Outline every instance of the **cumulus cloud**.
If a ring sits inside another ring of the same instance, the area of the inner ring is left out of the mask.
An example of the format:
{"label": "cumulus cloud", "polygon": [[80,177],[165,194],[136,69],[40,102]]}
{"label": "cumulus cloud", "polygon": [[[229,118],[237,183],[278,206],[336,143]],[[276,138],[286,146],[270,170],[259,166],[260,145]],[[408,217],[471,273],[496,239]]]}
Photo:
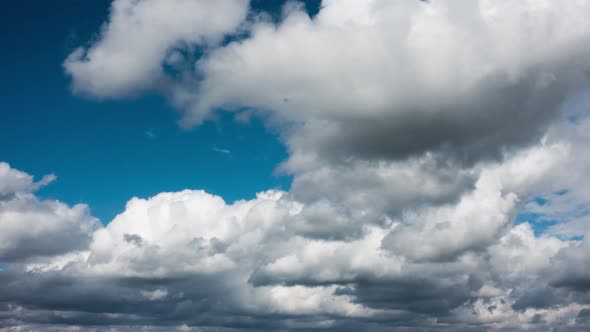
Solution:
{"label": "cumulus cloud", "polygon": [[[312,18],[299,5],[287,5],[278,23],[248,12],[247,1],[138,1],[114,0],[108,21],[96,42],[71,54],[64,65],[76,91],[98,97],[124,97],[150,89],[163,93],[184,113],[184,125],[198,124],[219,108],[240,113],[244,108],[262,114],[280,131],[290,157],[277,169],[295,176],[288,192],[269,190],[252,199],[229,203],[204,191],[188,190],[130,199],[123,212],[105,226],[96,226],[84,207],[38,199],[33,192],[53,177],[35,183],[29,175],[0,163],[0,228],[0,261],[12,263],[0,273],[0,329],[47,330],[138,330],[297,330],[380,331],[384,330],[587,329],[590,306],[588,226],[588,131],[588,102],[569,99],[587,83],[590,30],[590,1],[447,1],[323,0],[320,12]],[[515,225],[519,212],[543,217]],[[544,217],[555,224],[539,234],[539,225]],[[204,54],[197,60],[185,55],[193,51]]]}
{"label": "cumulus cloud", "polygon": [[213,109],[220,107],[270,110],[284,120],[299,124],[285,137],[293,156],[301,152],[316,154],[327,160],[369,159],[403,159],[428,152],[441,152],[442,158],[469,164],[485,159],[498,159],[504,150],[528,144],[540,137],[550,120],[555,118],[560,105],[570,93],[586,81],[588,49],[586,45],[590,34],[587,13],[590,5],[584,0],[564,7],[551,1],[525,1],[517,3],[506,1],[431,1],[324,1],[318,15],[311,20],[304,12],[294,11],[279,24],[261,23],[253,26],[251,38],[216,49],[197,63],[197,70],[203,78],[194,88],[194,103],[187,106],[185,121],[197,123]]}
{"label": "cumulus cloud", "polygon": [[[272,191],[259,193],[256,199],[227,204],[220,197],[193,190],[160,194],[147,199],[131,198],[123,212],[107,225],[96,229],[87,248],[45,261],[28,262],[0,271],[4,324],[8,326],[81,326],[82,331],[90,326],[120,326],[123,331],[128,325],[221,326],[230,329],[376,329],[407,327],[418,330],[453,326],[452,330],[475,328],[517,328],[547,326],[579,328],[585,324],[583,312],[590,304],[583,285],[587,244],[548,236],[537,237],[528,223],[510,229],[510,218],[518,209],[517,200],[541,178],[555,174],[555,162],[570,155],[562,145],[555,143],[520,151],[501,164],[491,163],[480,172],[476,186],[458,201],[416,210],[430,215],[401,216],[384,224],[362,223],[362,231],[350,237],[316,236],[332,226],[338,205],[327,201],[311,205],[297,201],[288,192]],[[310,233],[317,222],[318,230]],[[350,214],[341,217],[355,219]]]}
{"label": "cumulus cloud", "polygon": [[64,64],[65,71],[73,78],[73,87],[74,91],[100,98],[122,97],[138,93],[148,89],[162,89],[166,79],[164,65],[177,66],[184,61],[181,51],[189,51],[196,46],[215,44],[220,42],[224,35],[233,32],[247,15],[248,0],[223,0],[217,1],[195,0],[115,0],[112,4],[108,23],[104,26],[97,41],[89,47],[80,47],[70,54]]}
{"label": "cumulus cloud", "polygon": [[56,179],[55,175],[52,174],[44,176],[40,181],[34,182],[32,176],[28,174],[10,167],[9,163],[0,162],[0,199],[7,200],[14,198],[18,193],[30,193],[41,187],[50,183]]}
{"label": "cumulus cloud", "polygon": [[477,250],[485,248],[494,242],[515,217],[519,196],[530,196],[531,185],[557,167],[560,159],[564,158],[568,152],[565,146],[557,144],[549,146],[542,146],[527,150],[498,166],[488,168],[483,170],[472,192],[463,196],[457,204],[443,207],[426,209],[422,212],[409,213],[403,218],[404,224],[393,231],[384,244],[394,250],[408,252],[410,256],[420,259],[450,259],[466,250]]}
{"label": "cumulus cloud", "polygon": [[88,207],[82,204],[71,207],[57,201],[40,199],[33,194],[38,188],[54,180],[55,175],[48,175],[35,183],[32,176],[21,171],[11,168],[8,163],[0,162],[0,262],[17,262],[41,256],[49,256],[67,253],[73,250],[86,248],[98,221],[89,214]]}

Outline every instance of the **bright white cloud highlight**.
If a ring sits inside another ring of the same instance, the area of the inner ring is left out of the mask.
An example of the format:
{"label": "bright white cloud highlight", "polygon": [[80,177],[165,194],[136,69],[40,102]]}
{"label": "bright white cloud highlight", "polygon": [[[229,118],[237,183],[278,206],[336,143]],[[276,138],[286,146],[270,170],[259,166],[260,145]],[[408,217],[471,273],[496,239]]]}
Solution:
{"label": "bright white cloud highlight", "polygon": [[166,77],[162,66],[167,62],[173,65],[182,60],[182,56],[174,51],[196,46],[214,45],[220,42],[225,34],[232,33],[245,18],[248,7],[248,0],[218,0],[214,1],[200,0],[117,0],[112,3],[108,24],[104,26],[97,42],[88,48],[78,48],[64,62],[65,71],[73,77],[73,89],[78,92],[100,98],[120,97],[141,92],[146,89],[158,89],[162,84],[166,84]]}

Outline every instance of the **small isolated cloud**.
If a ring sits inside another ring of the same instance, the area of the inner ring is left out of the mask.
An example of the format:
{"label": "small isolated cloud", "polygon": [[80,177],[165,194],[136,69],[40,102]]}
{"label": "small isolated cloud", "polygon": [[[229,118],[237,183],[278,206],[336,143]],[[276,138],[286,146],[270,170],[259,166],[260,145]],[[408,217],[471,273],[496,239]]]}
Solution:
{"label": "small isolated cloud", "polygon": [[216,147],[218,146],[214,146],[212,149],[214,152],[227,155],[231,154],[231,151],[227,149]]}

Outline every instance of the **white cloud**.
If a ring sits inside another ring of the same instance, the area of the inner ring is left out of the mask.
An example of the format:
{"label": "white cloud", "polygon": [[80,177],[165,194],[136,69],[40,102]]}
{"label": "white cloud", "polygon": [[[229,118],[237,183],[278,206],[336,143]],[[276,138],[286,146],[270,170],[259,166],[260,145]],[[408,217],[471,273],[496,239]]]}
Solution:
{"label": "white cloud", "polygon": [[298,124],[284,135],[293,159],[300,161],[316,156],[326,161],[347,161],[351,158],[372,159],[400,159],[429,152],[440,152],[439,158],[456,160],[470,165],[482,159],[499,158],[504,150],[529,144],[539,138],[548,124],[557,114],[561,103],[586,80],[588,48],[584,47],[590,37],[590,25],[584,14],[590,10],[588,1],[579,1],[566,6],[546,1],[499,2],[481,1],[430,2],[412,1],[324,1],[321,12],[313,19],[301,12],[293,12],[278,25],[264,22],[252,25],[252,37],[215,49],[196,64],[202,79],[199,83],[181,88],[183,100],[193,100],[185,104],[185,123],[198,123],[214,109],[252,108],[269,111],[289,123]]}
{"label": "white cloud", "polygon": [[516,215],[518,205],[519,195],[526,197],[533,195],[534,184],[559,166],[559,161],[567,155],[567,147],[560,144],[540,146],[522,152],[500,164],[483,169],[473,191],[463,196],[457,204],[409,212],[401,218],[401,226],[393,230],[385,245],[393,250],[406,253],[411,257],[418,259],[451,259],[467,250],[480,250],[495,242],[510,224]]}
{"label": "white cloud", "polygon": [[216,146],[215,146],[211,149],[215,152],[227,155],[231,154],[231,151],[227,149],[223,148],[220,148]]}
{"label": "white cloud", "polygon": [[51,200],[42,200],[35,196],[34,191],[56,178],[52,175],[45,176],[38,182],[33,182],[33,177],[21,171],[12,168],[6,163],[0,163],[0,261],[17,262],[36,257],[62,254],[77,249],[85,249],[92,233],[97,226],[98,220],[89,215],[88,206],[80,204],[72,207],[60,202]]}
{"label": "white cloud", "polygon": [[9,163],[0,162],[0,200],[9,199],[19,193],[30,193],[43,186],[48,184],[56,179],[55,175],[52,174],[44,176],[39,182],[34,182],[32,176],[23,172],[10,167]]}
{"label": "white cloud", "polygon": [[167,79],[163,69],[164,62],[176,58],[172,65],[179,62],[179,53],[174,53],[175,48],[181,50],[199,45],[218,44],[225,34],[232,33],[246,16],[248,5],[247,0],[220,0],[216,1],[196,0],[117,0],[112,2],[109,22],[104,26],[99,38],[90,48],[78,48],[64,62],[65,71],[73,78],[73,89],[77,92],[101,98],[122,97],[141,92],[147,89],[158,89]]}
{"label": "white cloud", "polygon": [[[125,210],[106,226],[96,230],[86,251],[68,254],[24,266],[28,278],[16,279],[18,265],[10,269],[4,278],[11,278],[11,288],[0,287],[0,292],[19,304],[22,300],[45,303],[43,296],[65,296],[77,310],[101,311],[101,303],[108,303],[109,312],[123,309],[131,301],[137,304],[136,313],[161,310],[161,316],[175,311],[177,327],[191,318],[194,324],[231,325],[227,310],[249,316],[255,326],[272,323],[276,328],[317,327],[341,329],[345,321],[397,320],[420,327],[442,325],[451,313],[457,327],[471,324],[512,328],[532,326],[530,322],[535,314],[557,327],[562,321],[554,317],[569,317],[586,307],[569,305],[570,310],[532,307],[523,313],[514,308],[536,304],[530,300],[543,298],[529,292],[539,287],[565,280],[552,269],[558,256],[563,269],[583,265],[584,255],[573,242],[550,237],[536,238],[529,225],[523,224],[508,231],[509,215],[516,210],[516,195],[526,195],[535,181],[555,171],[554,164],[568,151],[556,143],[525,150],[501,164],[489,164],[480,171],[476,187],[455,203],[415,210],[429,212],[416,220],[403,213],[399,219],[383,224],[361,223],[362,232],[353,237],[336,238],[309,236],[299,223],[307,221],[306,227],[314,227],[309,216],[323,216],[329,223],[339,204],[325,201],[317,205],[295,201],[289,193],[274,191],[260,193],[255,199],[227,204],[219,197],[200,191],[162,193],[148,199],[132,198]],[[29,295],[54,283],[55,278],[67,281],[68,287],[33,299]],[[137,318],[98,313],[105,322],[121,320],[127,324]],[[82,312],[67,313],[71,323],[93,319]],[[206,315],[198,314],[201,304],[209,308],[206,312],[220,316],[212,321]],[[542,295],[552,301],[564,301],[559,287],[554,295]],[[82,309],[87,296],[95,299],[96,308]],[[451,232],[436,228],[445,217]],[[284,320],[282,315],[307,318],[303,320]],[[424,316],[431,320],[416,322],[412,318]],[[396,232],[404,226],[406,235],[400,237]],[[26,309],[29,315],[40,315],[35,309]],[[86,280],[94,280],[97,286],[89,287]],[[316,219],[317,227],[324,227],[324,222]],[[342,218],[355,218],[346,212]],[[476,316],[465,316],[470,309]]]}
{"label": "white cloud", "polygon": [[156,301],[164,299],[168,296],[168,291],[165,289],[157,289],[153,291],[142,291],[141,294],[148,299],[152,301]]}

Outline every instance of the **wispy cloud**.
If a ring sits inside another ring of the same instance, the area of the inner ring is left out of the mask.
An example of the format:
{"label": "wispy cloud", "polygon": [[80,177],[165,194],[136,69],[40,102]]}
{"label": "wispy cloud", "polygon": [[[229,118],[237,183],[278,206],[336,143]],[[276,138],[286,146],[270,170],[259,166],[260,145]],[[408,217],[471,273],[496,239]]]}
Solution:
{"label": "wispy cloud", "polygon": [[218,147],[217,146],[213,146],[212,149],[213,151],[218,153],[227,155],[231,154],[231,151],[227,149]]}
{"label": "wispy cloud", "polygon": [[149,139],[154,139],[156,138],[156,134],[151,130],[149,130],[145,132],[146,137],[151,138]]}

